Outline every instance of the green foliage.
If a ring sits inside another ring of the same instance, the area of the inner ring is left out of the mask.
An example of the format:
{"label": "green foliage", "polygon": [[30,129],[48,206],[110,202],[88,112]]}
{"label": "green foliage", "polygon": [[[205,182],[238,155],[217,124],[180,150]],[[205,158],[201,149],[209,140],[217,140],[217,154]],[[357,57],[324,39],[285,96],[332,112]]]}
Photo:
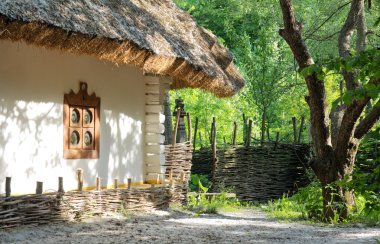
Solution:
{"label": "green foliage", "polygon": [[[356,167],[352,176],[344,179],[328,186],[328,187],[333,188],[337,186],[345,187],[346,189],[353,190],[356,206],[352,209],[348,218],[345,222],[352,223],[358,222],[373,225],[380,225],[380,152],[376,152],[374,148],[380,140],[380,124],[364,138],[358,154]],[[286,220],[310,220],[319,222],[323,221],[323,203],[321,185],[314,180],[311,184],[304,188],[299,189],[297,193],[292,196],[284,195],[281,199],[272,201],[267,204],[262,206],[262,209],[269,212],[272,216]],[[335,203],[331,202],[330,206],[337,211],[331,222],[337,224],[340,220],[339,211],[343,206],[340,206],[341,203]]]}
{"label": "green foliage", "polygon": [[304,77],[315,74],[321,80],[326,80],[326,77],[336,74],[340,74],[344,70],[356,73],[356,82],[361,82],[361,87],[357,89],[346,91],[342,97],[338,97],[333,103],[333,107],[340,103],[349,104],[354,100],[358,100],[368,96],[375,102],[380,96],[380,85],[369,81],[380,79],[380,50],[376,49],[370,49],[353,56],[345,59],[339,58],[325,60],[320,63],[312,65],[302,70],[301,73]]}
{"label": "green foliage", "polygon": [[209,196],[204,193],[194,194],[188,194],[188,205],[185,207],[189,210],[195,212],[197,216],[202,213],[207,213],[216,214],[220,210],[225,209],[229,210],[239,208],[244,206],[238,199],[234,197],[230,197],[226,191],[216,195]]}
{"label": "green foliage", "polygon": [[207,175],[197,174],[191,174],[191,177],[189,183],[189,191],[194,192],[201,192],[206,193],[211,186],[211,182],[209,180]]}
{"label": "green foliage", "polygon": [[280,199],[268,202],[268,204],[261,206],[262,209],[270,213],[274,217],[281,219],[288,220],[304,220],[308,219],[315,220],[322,220],[323,214],[322,194],[321,187],[319,183],[314,182],[304,188],[301,188],[296,194],[290,197],[286,194]]}

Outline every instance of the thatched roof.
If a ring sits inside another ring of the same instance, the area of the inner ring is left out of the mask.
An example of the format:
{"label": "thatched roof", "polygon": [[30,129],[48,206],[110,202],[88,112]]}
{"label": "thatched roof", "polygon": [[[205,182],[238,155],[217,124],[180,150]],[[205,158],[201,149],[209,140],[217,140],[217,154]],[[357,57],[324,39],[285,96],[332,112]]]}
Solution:
{"label": "thatched roof", "polygon": [[243,87],[245,82],[232,62],[233,56],[229,51],[218,43],[215,36],[196,25],[195,21],[185,12],[181,10],[170,0],[27,0],[0,0],[0,39],[9,39],[13,41],[23,41],[27,43],[54,49],[58,49],[78,54],[93,55],[100,59],[122,64],[130,64],[140,67],[145,73],[171,76],[174,81],[173,88],[196,87],[210,91],[221,97],[226,96],[231,96]]}

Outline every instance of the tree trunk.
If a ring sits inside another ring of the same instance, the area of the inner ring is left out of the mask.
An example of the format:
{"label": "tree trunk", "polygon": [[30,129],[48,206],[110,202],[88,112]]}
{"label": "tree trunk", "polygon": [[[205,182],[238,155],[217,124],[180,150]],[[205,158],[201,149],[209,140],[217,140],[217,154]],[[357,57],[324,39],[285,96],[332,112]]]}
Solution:
{"label": "tree trunk", "polygon": [[[340,218],[346,218],[353,203],[353,196],[351,192],[343,186],[337,185],[336,182],[343,179],[350,179],[353,168],[359,142],[380,118],[380,107],[374,106],[364,119],[358,123],[357,122],[362,112],[370,98],[366,97],[360,100],[355,100],[347,106],[341,118],[337,118],[336,123],[339,127],[337,133],[333,135],[334,146],[332,143],[329,128],[328,109],[326,99],[326,93],[323,81],[319,79],[315,73],[304,77],[310,94],[305,98],[310,108],[311,129],[311,133],[316,156],[310,161],[310,165],[320,181],[322,185],[324,212],[324,217],[327,221],[337,216]],[[302,27],[298,21],[297,23],[291,0],[280,0],[280,4],[283,16],[284,28],[280,29],[279,33],[288,44],[301,70],[314,64],[314,62],[301,35]],[[355,28],[359,27],[359,34],[365,32],[364,11],[363,13],[364,0],[353,0],[351,4],[351,8],[339,37],[339,51],[341,58],[349,57],[350,42]],[[354,79],[355,73],[344,71],[343,73],[347,90],[355,90],[358,86]],[[365,37],[358,40],[358,48],[365,46]],[[380,80],[375,80],[373,81],[376,85]]]}

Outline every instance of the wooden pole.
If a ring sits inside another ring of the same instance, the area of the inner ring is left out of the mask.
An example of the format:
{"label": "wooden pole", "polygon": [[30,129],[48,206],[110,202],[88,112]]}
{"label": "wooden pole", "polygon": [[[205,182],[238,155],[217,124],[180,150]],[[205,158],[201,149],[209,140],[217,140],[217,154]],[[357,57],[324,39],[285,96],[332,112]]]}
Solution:
{"label": "wooden pole", "polygon": [[180,175],[180,179],[183,184],[185,181],[185,172],[182,171]]}
{"label": "wooden pole", "polygon": [[280,133],[278,132],[277,131],[275,144],[274,151],[278,150],[277,149],[277,148],[279,140]]}
{"label": "wooden pole", "polygon": [[244,113],[243,114],[243,141],[244,145],[246,145],[247,137],[247,120]]}
{"label": "wooden pole", "polygon": [[235,120],[233,126],[233,130],[232,145],[235,146],[236,146],[236,138],[237,128],[237,124]]}
{"label": "wooden pole", "polygon": [[99,191],[100,191],[100,177],[96,177],[96,190]]}
{"label": "wooden pole", "polygon": [[174,169],[170,168],[169,173],[169,181],[172,182],[173,180],[173,170]]}
{"label": "wooden pole", "polygon": [[193,144],[193,148],[195,151],[196,143],[196,139],[198,128],[198,124],[199,120],[197,116],[196,118],[195,123],[194,133]]}
{"label": "wooden pole", "polygon": [[58,192],[60,193],[64,193],[63,182],[63,177],[58,177]]}
{"label": "wooden pole", "polygon": [[78,189],[78,191],[82,191],[83,189],[83,170],[81,169],[77,169],[76,173],[77,173]]}
{"label": "wooden pole", "polygon": [[304,116],[302,116],[301,119],[301,124],[299,129],[298,142],[299,143],[301,143],[303,128],[305,120]]}
{"label": "wooden pole", "polygon": [[227,146],[226,137],[224,135],[223,140],[224,144],[224,148],[228,147]]}
{"label": "wooden pole", "polygon": [[214,129],[215,121],[215,117],[213,117],[212,124],[211,124],[210,139],[210,144],[212,149],[213,141],[214,135],[213,137]]}
{"label": "wooden pole", "polygon": [[249,147],[250,147],[251,141],[252,124],[252,122],[253,122],[250,118],[248,128],[247,138],[247,141],[246,146]]}
{"label": "wooden pole", "polygon": [[297,122],[295,117],[292,117],[293,129],[294,141],[294,145],[297,141],[297,131],[296,124]]}
{"label": "wooden pole", "polygon": [[43,182],[41,182],[37,181],[36,192],[36,194],[42,194],[43,190]]}
{"label": "wooden pole", "polygon": [[114,189],[118,189],[118,179],[114,179]]}
{"label": "wooden pole", "polygon": [[269,124],[268,122],[267,131],[267,137],[269,143],[271,140],[270,135],[270,131]]}
{"label": "wooden pole", "polygon": [[176,140],[179,123],[181,109],[180,111],[180,108],[177,109],[176,122],[173,134],[172,143],[173,147],[176,143]]}
{"label": "wooden pole", "polygon": [[199,132],[200,146],[202,148],[203,148],[203,144],[201,132]]}
{"label": "wooden pole", "polygon": [[6,195],[4,196],[9,197],[11,196],[11,177],[6,177],[6,181],[5,188]]}
{"label": "wooden pole", "polygon": [[213,118],[213,127],[212,149],[213,156],[212,165],[212,172],[213,182],[215,182],[215,178],[217,162],[217,157],[216,134],[216,120],[214,116]]}
{"label": "wooden pole", "polygon": [[187,115],[188,129],[188,141],[191,142],[192,140],[192,126],[190,113],[189,112],[185,115]]}
{"label": "wooden pole", "polygon": [[131,178],[128,178],[128,190],[131,190],[132,185],[132,181]]}

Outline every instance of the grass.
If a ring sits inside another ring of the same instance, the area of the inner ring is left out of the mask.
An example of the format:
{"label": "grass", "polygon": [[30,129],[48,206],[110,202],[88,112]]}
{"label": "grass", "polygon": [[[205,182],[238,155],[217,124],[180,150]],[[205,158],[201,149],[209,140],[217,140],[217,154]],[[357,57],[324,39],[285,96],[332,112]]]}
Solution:
{"label": "grass", "polygon": [[[323,215],[322,196],[319,184],[313,183],[308,186],[299,190],[295,195],[291,196],[285,195],[280,199],[271,201],[266,204],[260,206],[261,209],[267,212],[269,216],[285,221],[299,221],[317,224],[323,223]],[[364,224],[368,226],[380,226],[380,211],[371,205],[369,205],[370,199],[366,198],[362,195],[356,194],[355,198],[356,200],[356,207],[353,208],[348,218],[343,221],[339,221],[339,216],[333,219],[330,224],[348,225],[357,224]]]}

